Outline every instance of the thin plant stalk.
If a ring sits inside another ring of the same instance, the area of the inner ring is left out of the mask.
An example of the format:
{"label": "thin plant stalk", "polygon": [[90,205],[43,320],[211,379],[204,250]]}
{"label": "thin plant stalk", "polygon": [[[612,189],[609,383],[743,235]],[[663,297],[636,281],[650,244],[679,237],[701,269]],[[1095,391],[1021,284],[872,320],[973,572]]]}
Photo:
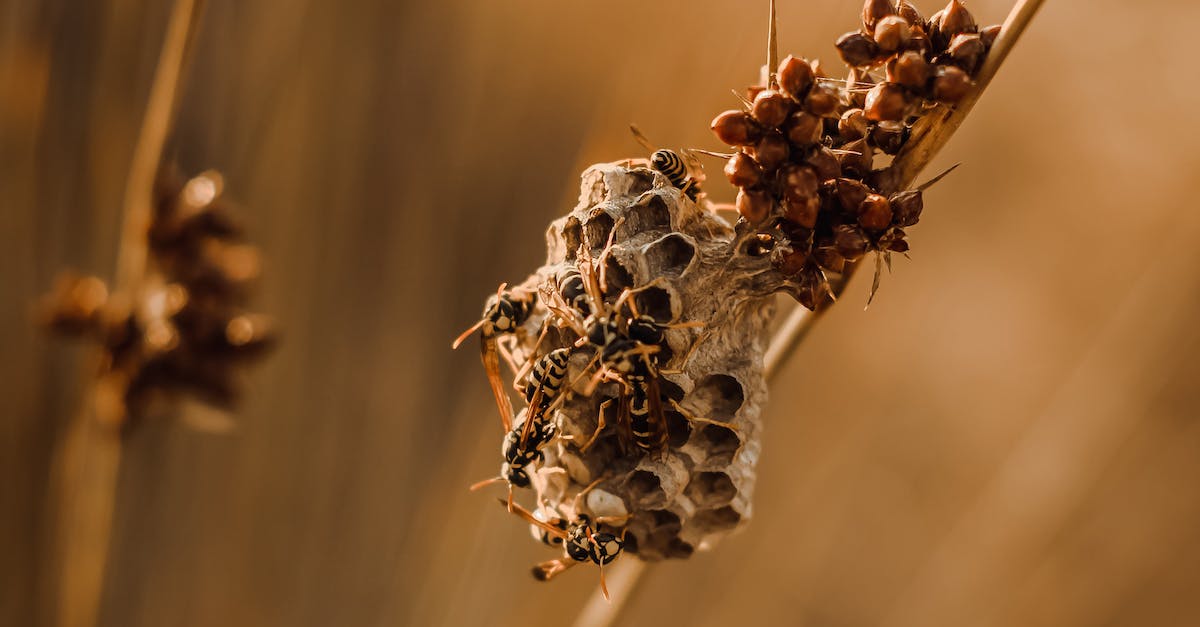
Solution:
{"label": "thin plant stalk", "polygon": [[[62,627],[91,627],[97,623],[108,555],[121,455],[121,425],[125,422],[124,407],[114,381],[96,378],[88,382],[80,410],[70,424],[56,454],[54,471],[58,493],[56,541],[56,624]],[[204,0],[177,0],[169,19],[127,179],[112,302],[132,308],[146,273],[148,254],[147,231],[151,222],[153,187],[177,103],[181,76],[191,50]]]}
{"label": "thin plant stalk", "polygon": [[[897,155],[887,172],[885,183],[886,191],[897,191],[909,188],[961,125],[1041,6],[1044,0],[1018,0],[1006,19],[969,93],[958,103],[942,112],[929,115],[920,120],[909,141]],[[764,359],[764,373],[769,383],[775,377],[831,303],[827,302],[813,311],[797,306],[772,338]],[[609,627],[617,620],[630,594],[614,594],[612,602],[606,602],[602,594],[597,590],[585,605],[574,623],[575,627]],[[610,575],[610,581],[621,577],[622,585],[632,591],[639,579],[651,569],[649,564],[630,560],[616,565]],[[842,280],[834,286],[835,296],[843,291],[859,264],[848,268]],[[772,0],[770,35],[774,39],[774,4]],[[768,56],[777,56],[773,40],[768,46]],[[773,73],[774,66],[769,64],[768,71]]]}

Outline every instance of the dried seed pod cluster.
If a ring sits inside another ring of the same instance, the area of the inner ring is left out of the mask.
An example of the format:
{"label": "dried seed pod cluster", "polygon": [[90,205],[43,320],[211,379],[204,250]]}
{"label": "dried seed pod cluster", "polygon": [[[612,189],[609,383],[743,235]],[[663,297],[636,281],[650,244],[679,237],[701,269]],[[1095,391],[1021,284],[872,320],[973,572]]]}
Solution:
{"label": "dried seed pod cluster", "polygon": [[791,291],[800,303],[811,309],[833,294],[828,277],[873,251],[890,262],[890,253],[905,253],[909,248],[904,229],[917,223],[922,209],[922,190],[886,190],[876,167],[877,154],[896,155],[908,140],[914,122],[938,107],[952,105],[966,94],[1000,27],[981,29],[960,1],[954,0],[927,21],[908,0],[867,0],[863,9],[862,30],[846,34],[837,41],[838,52],[851,68],[844,85],[825,77],[817,64],[789,56],[779,65],[770,86],[750,88],[747,108],[723,112],[713,120],[712,129],[719,140],[739,150],[728,159],[724,173],[739,190],[735,206],[748,227],[757,229],[777,268],[792,279]]}
{"label": "dried seed pod cluster", "polygon": [[107,413],[114,421],[139,418],[156,392],[185,391],[221,408],[230,406],[237,396],[232,366],[263,353],[273,340],[270,323],[264,316],[247,312],[248,289],[260,270],[257,250],[243,241],[242,231],[221,196],[222,179],[216,172],[205,172],[183,183],[177,177],[163,177],[156,189],[153,217],[147,235],[148,261],[145,276],[126,293],[110,296],[107,286],[100,278],[62,275],[53,293],[44,299],[41,310],[42,324],[59,333],[91,338],[105,349],[100,376],[115,407]]}

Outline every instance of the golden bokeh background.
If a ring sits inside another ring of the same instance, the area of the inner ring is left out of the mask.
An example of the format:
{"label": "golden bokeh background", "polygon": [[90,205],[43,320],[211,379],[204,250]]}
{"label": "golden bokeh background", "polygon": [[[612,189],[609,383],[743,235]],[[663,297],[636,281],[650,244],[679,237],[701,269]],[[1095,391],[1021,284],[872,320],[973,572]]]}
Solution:
{"label": "golden bokeh background", "polygon": [[[754,81],[765,50],[765,0],[441,1],[209,0],[169,154],[188,172],[219,168],[264,254],[265,272],[256,306],[280,320],[282,346],[247,376],[247,395],[230,434],[197,431],[197,408],[150,420],[126,442],[99,624],[114,627],[482,625],[567,625],[597,584],[594,571],[578,569],[549,585],[532,581],[526,568],[549,554],[485,495],[466,492],[467,484],[495,473],[500,433],[476,353],[448,349],[499,281],[519,280],[543,259],[545,224],[572,206],[583,166],[641,154],[625,127],[633,120],[660,145],[720,149],[706,127],[714,114],[737,104],[728,91]],[[1200,245],[1200,213],[1192,194],[1200,176],[1194,115],[1200,105],[1193,50],[1200,5],[1192,0],[1049,0],[971,117],[929,171],[964,165],[927,195],[925,218],[911,233],[912,261],[900,260],[869,310],[863,311],[869,277],[860,275],[773,385],[752,523],[711,552],[653,568],[628,601],[625,625],[1192,625],[1200,623]],[[51,625],[55,607],[51,468],[89,369],[85,349],[35,333],[28,308],[62,268],[112,275],[123,185],[171,3],[140,0],[3,0],[0,17],[0,624]],[[856,24],[858,1],[779,0],[781,49],[836,64],[832,40]],[[1000,22],[1010,6],[1006,0],[973,0],[968,6],[982,23]],[[719,201],[733,198],[714,161],[708,188]]]}

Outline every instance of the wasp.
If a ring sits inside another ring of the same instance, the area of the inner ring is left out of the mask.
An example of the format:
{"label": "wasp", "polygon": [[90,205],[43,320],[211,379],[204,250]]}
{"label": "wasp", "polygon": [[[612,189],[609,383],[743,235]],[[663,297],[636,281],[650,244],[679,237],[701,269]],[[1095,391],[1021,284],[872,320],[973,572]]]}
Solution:
{"label": "wasp", "polygon": [[506,284],[501,284],[496,294],[488,299],[481,319],[461,334],[451,345],[455,349],[476,330],[480,330],[481,344],[481,359],[501,417],[503,428],[507,431],[512,429],[513,413],[511,402],[505,391],[499,368],[499,349],[497,340],[500,335],[512,333],[526,321],[533,308],[536,295],[532,293],[521,293],[505,290]]}
{"label": "wasp", "polygon": [[549,352],[535,362],[527,378],[523,391],[526,401],[531,408],[537,408],[541,411],[546,410],[559,394],[566,377],[571,352],[571,348],[561,348]]}
{"label": "wasp", "polygon": [[600,585],[605,598],[609,598],[603,567],[615,561],[624,549],[624,531],[620,535],[602,530],[602,526],[622,525],[631,517],[627,515],[616,517],[592,517],[579,511],[577,495],[576,516],[574,520],[569,521],[542,508],[535,515],[519,505],[513,505],[512,512],[530,524],[535,536],[550,546],[560,546],[564,549],[562,557],[537,564],[532,569],[533,576],[540,581],[548,581],[577,564],[590,562],[600,567]]}
{"label": "wasp", "polygon": [[557,429],[553,421],[539,419],[532,408],[522,409],[513,427],[506,433],[501,445],[501,452],[504,459],[499,475],[473,484],[469,489],[474,491],[491,484],[503,481],[508,487],[507,507],[514,507],[513,498],[513,488],[529,488],[532,483],[530,471],[533,466],[541,463],[544,459],[543,448],[557,435]]}
{"label": "wasp", "polygon": [[557,292],[568,306],[581,317],[586,319],[594,313],[594,308],[592,304],[592,297],[589,293],[584,279],[577,266],[571,266],[560,272],[556,278],[556,284]]}
{"label": "wasp", "polygon": [[630,129],[638,143],[651,152],[649,161],[651,168],[666,177],[673,186],[679,189],[692,200],[695,201],[700,191],[699,186],[700,180],[689,173],[694,169],[699,170],[701,166],[696,159],[685,150],[683,156],[678,152],[668,149],[656,149],[653,145],[642,133],[636,125],[630,125]]}
{"label": "wasp", "polygon": [[566,378],[570,349],[563,348],[551,351],[536,361],[527,378],[523,391],[528,404],[505,435],[501,450],[504,459],[499,476],[478,482],[469,488],[473,491],[502,480],[508,484],[508,502],[511,507],[514,487],[526,488],[532,484],[528,469],[544,460],[543,448],[552,441],[557,433],[556,424],[548,417],[561,393]]}

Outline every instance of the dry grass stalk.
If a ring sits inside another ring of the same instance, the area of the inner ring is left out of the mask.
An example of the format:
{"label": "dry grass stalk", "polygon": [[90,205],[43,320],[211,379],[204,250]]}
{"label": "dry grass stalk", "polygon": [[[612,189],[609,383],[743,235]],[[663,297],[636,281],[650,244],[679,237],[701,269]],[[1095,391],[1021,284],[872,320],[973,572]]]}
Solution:
{"label": "dry grass stalk", "polygon": [[[121,450],[122,403],[115,398],[116,393],[102,381],[90,381],[80,411],[71,422],[57,452],[54,470],[58,493],[56,542],[55,553],[57,568],[56,623],[63,627],[89,627],[97,621],[109,548]],[[148,254],[147,230],[151,219],[153,185],[177,102],[180,78],[189,56],[204,0],[178,0],[172,10],[127,181],[114,298],[131,306],[145,272]]]}
{"label": "dry grass stalk", "polygon": [[[1008,16],[993,44],[988,56],[976,75],[974,84],[956,106],[947,108],[940,113],[922,118],[909,141],[899,153],[880,180],[881,188],[890,191],[907,190],[962,123],[989,84],[1041,5],[1043,0],[1018,0]],[[768,380],[773,378],[833,301],[827,301],[811,310],[799,306],[795,308],[772,339],[764,359],[765,363],[764,373]],[[576,627],[607,627],[616,621],[629,595],[619,595],[610,603],[597,591],[582,609],[575,622]],[[646,563],[629,561],[614,568],[611,577],[614,582],[619,581],[622,589],[633,590],[650,567]],[[851,264],[832,288],[835,296],[843,291],[858,264]],[[775,56],[774,47],[769,45],[768,56]],[[771,16],[774,22],[774,5],[772,1]]]}

